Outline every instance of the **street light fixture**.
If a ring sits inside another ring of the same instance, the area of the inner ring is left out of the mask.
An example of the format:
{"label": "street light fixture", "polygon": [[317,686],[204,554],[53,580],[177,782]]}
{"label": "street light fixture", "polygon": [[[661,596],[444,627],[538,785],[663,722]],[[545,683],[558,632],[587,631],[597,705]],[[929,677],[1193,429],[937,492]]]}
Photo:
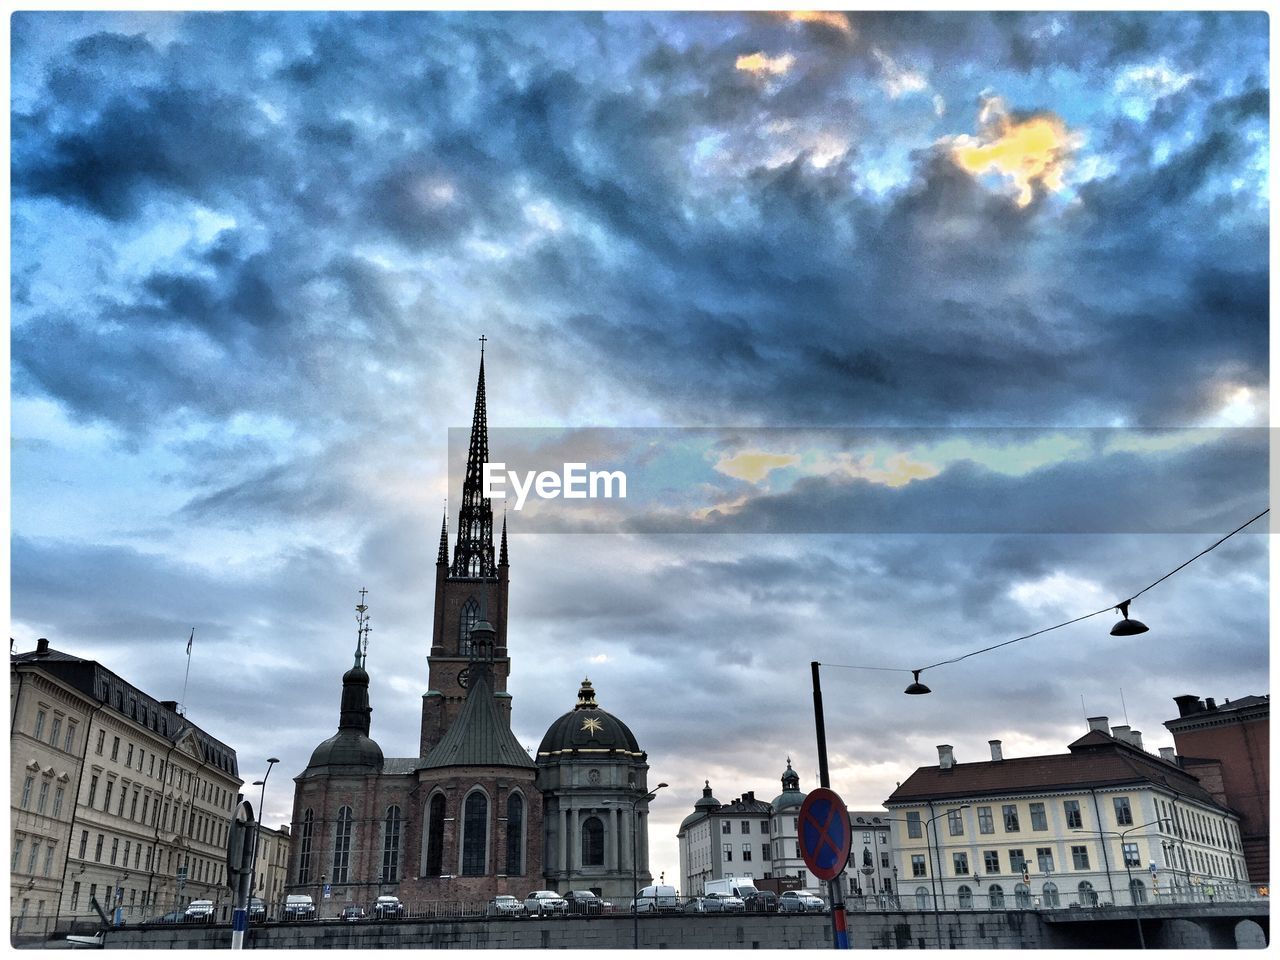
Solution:
{"label": "street light fixture", "polygon": [[[256,819],[250,875],[249,894],[249,901],[244,905],[247,911],[254,895],[256,880],[256,871],[261,830],[262,809],[264,805],[266,783],[273,766],[279,762],[279,758],[271,757],[268,761],[267,771],[262,780],[252,783],[261,787],[259,805]],[[264,899],[264,917],[266,909],[265,898]]]}
{"label": "street light fixture", "polygon": [[1131,866],[1124,850],[1124,838],[1129,834],[1149,826],[1162,823],[1163,817],[1149,822],[1133,826],[1123,831],[1086,830],[1082,828],[1072,829],[1072,833],[1080,833],[1095,834],[1101,837],[1108,836],[1115,836],[1119,838],[1121,843],[1121,857],[1125,864],[1128,881],[1128,889],[1137,925],[1139,945],[1141,949],[1146,949],[1145,937],[1139,913],[1137,900],[1134,894],[1134,883]]}
{"label": "street light fixture", "polygon": [[[638,807],[639,803],[654,800],[658,791],[667,787],[667,783],[661,782],[651,792],[632,801],[632,839],[633,893],[632,903],[633,921],[633,949],[639,949],[638,924],[638,860],[637,827]],[[655,896],[655,907],[657,901]]]}

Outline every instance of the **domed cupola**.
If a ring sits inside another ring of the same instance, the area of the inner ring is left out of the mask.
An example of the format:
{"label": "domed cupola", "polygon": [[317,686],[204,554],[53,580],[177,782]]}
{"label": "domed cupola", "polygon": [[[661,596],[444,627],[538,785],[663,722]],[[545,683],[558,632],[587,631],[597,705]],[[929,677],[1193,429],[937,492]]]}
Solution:
{"label": "domed cupola", "polygon": [[701,798],[694,803],[694,812],[687,816],[682,822],[678,832],[683,832],[686,826],[705,815],[718,809],[721,805],[713,795],[708,781],[704,779],[704,787]]}
{"label": "domed cupola", "polygon": [[354,665],[342,676],[343,687],[340,706],[340,719],[338,732],[320,744],[313,752],[303,777],[324,773],[361,775],[380,772],[383,762],[383,753],[378,744],[369,737],[371,712],[368,689],[370,677],[364,667],[367,648],[368,620],[363,602],[357,607],[359,627]]}
{"label": "domed cupola", "polygon": [[771,805],[775,813],[782,809],[800,806],[804,801],[806,794],[799,790],[799,777],[792,767],[790,757],[788,757],[786,768],[781,777],[783,792],[773,800]]}
{"label": "domed cupola", "polygon": [[601,709],[596,701],[594,689],[589,679],[584,679],[578,694],[578,700],[574,707],[551,724],[538,749],[538,759],[558,757],[580,751],[587,752],[592,756],[611,755],[629,756],[641,759],[645,756],[627,725],[611,714]]}

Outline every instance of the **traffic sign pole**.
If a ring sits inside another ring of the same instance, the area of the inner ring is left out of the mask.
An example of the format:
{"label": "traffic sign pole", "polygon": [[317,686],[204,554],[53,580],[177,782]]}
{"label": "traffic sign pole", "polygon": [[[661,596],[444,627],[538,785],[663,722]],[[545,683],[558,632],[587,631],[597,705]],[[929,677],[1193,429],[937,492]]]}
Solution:
{"label": "traffic sign pole", "polygon": [[[838,804],[843,811],[843,830],[845,837],[845,855],[839,859],[838,873],[828,879],[829,893],[831,901],[832,939],[834,949],[850,949],[847,928],[847,921],[842,890],[843,869],[848,855],[848,844],[851,838],[847,811],[842,802]],[[819,767],[820,787],[829,792],[830,786],[823,705],[820,683],[819,662],[812,661],[811,669],[815,722]],[[803,827],[800,832],[803,837]]]}
{"label": "traffic sign pole", "polygon": [[243,949],[243,944],[248,925],[248,904],[254,853],[253,843],[257,826],[251,805],[248,801],[242,799],[232,819],[228,835],[227,858],[227,883],[233,892],[233,908],[231,950]]}

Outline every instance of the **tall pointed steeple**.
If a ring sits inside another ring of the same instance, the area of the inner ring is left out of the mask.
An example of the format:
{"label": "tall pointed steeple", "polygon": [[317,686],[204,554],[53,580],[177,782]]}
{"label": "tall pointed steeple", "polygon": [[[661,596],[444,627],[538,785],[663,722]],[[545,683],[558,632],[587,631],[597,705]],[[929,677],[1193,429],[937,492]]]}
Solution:
{"label": "tall pointed steeple", "polygon": [[494,549],[492,533],[492,508],[482,492],[483,467],[488,458],[487,427],[483,346],[486,338],[480,337],[482,348],[466,471],[464,480],[458,530],[453,561],[450,571],[451,577],[480,578],[492,578],[497,576],[494,560]]}
{"label": "tall pointed steeple", "polygon": [[442,520],[442,524],[437,561],[437,564],[448,564],[448,549],[447,500]]}
{"label": "tall pointed steeple", "polygon": [[499,559],[498,563],[500,567],[509,566],[507,538],[507,521],[504,509],[500,546]]}

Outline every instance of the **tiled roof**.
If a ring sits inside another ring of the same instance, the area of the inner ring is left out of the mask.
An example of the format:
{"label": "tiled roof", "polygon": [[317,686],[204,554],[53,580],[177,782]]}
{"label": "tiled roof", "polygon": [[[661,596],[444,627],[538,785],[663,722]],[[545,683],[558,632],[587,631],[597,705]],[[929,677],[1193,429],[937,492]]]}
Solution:
{"label": "tiled roof", "polygon": [[414,773],[422,759],[415,757],[413,758],[384,758],[381,772],[385,775],[401,775]]}
{"label": "tiled roof", "polygon": [[460,713],[444,736],[417,765],[417,769],[425,769],[465,765],[534,768],[535,763],[518,741],[503,718],[499,716],[487,674],[483,671],[478,671]]}
{"label": "tiled roof", "polygon": [[969,763],[956,763],[947,771],[935,766],[919,768],[897,788],[886,803],[895,803],[1028,792],[1151,783],[1167,787],[1183,796],[1206,803],[1213,803],[1211,796],[1194,777],[1174,765],[1095,729],[1068,746],[1070,753]]}

